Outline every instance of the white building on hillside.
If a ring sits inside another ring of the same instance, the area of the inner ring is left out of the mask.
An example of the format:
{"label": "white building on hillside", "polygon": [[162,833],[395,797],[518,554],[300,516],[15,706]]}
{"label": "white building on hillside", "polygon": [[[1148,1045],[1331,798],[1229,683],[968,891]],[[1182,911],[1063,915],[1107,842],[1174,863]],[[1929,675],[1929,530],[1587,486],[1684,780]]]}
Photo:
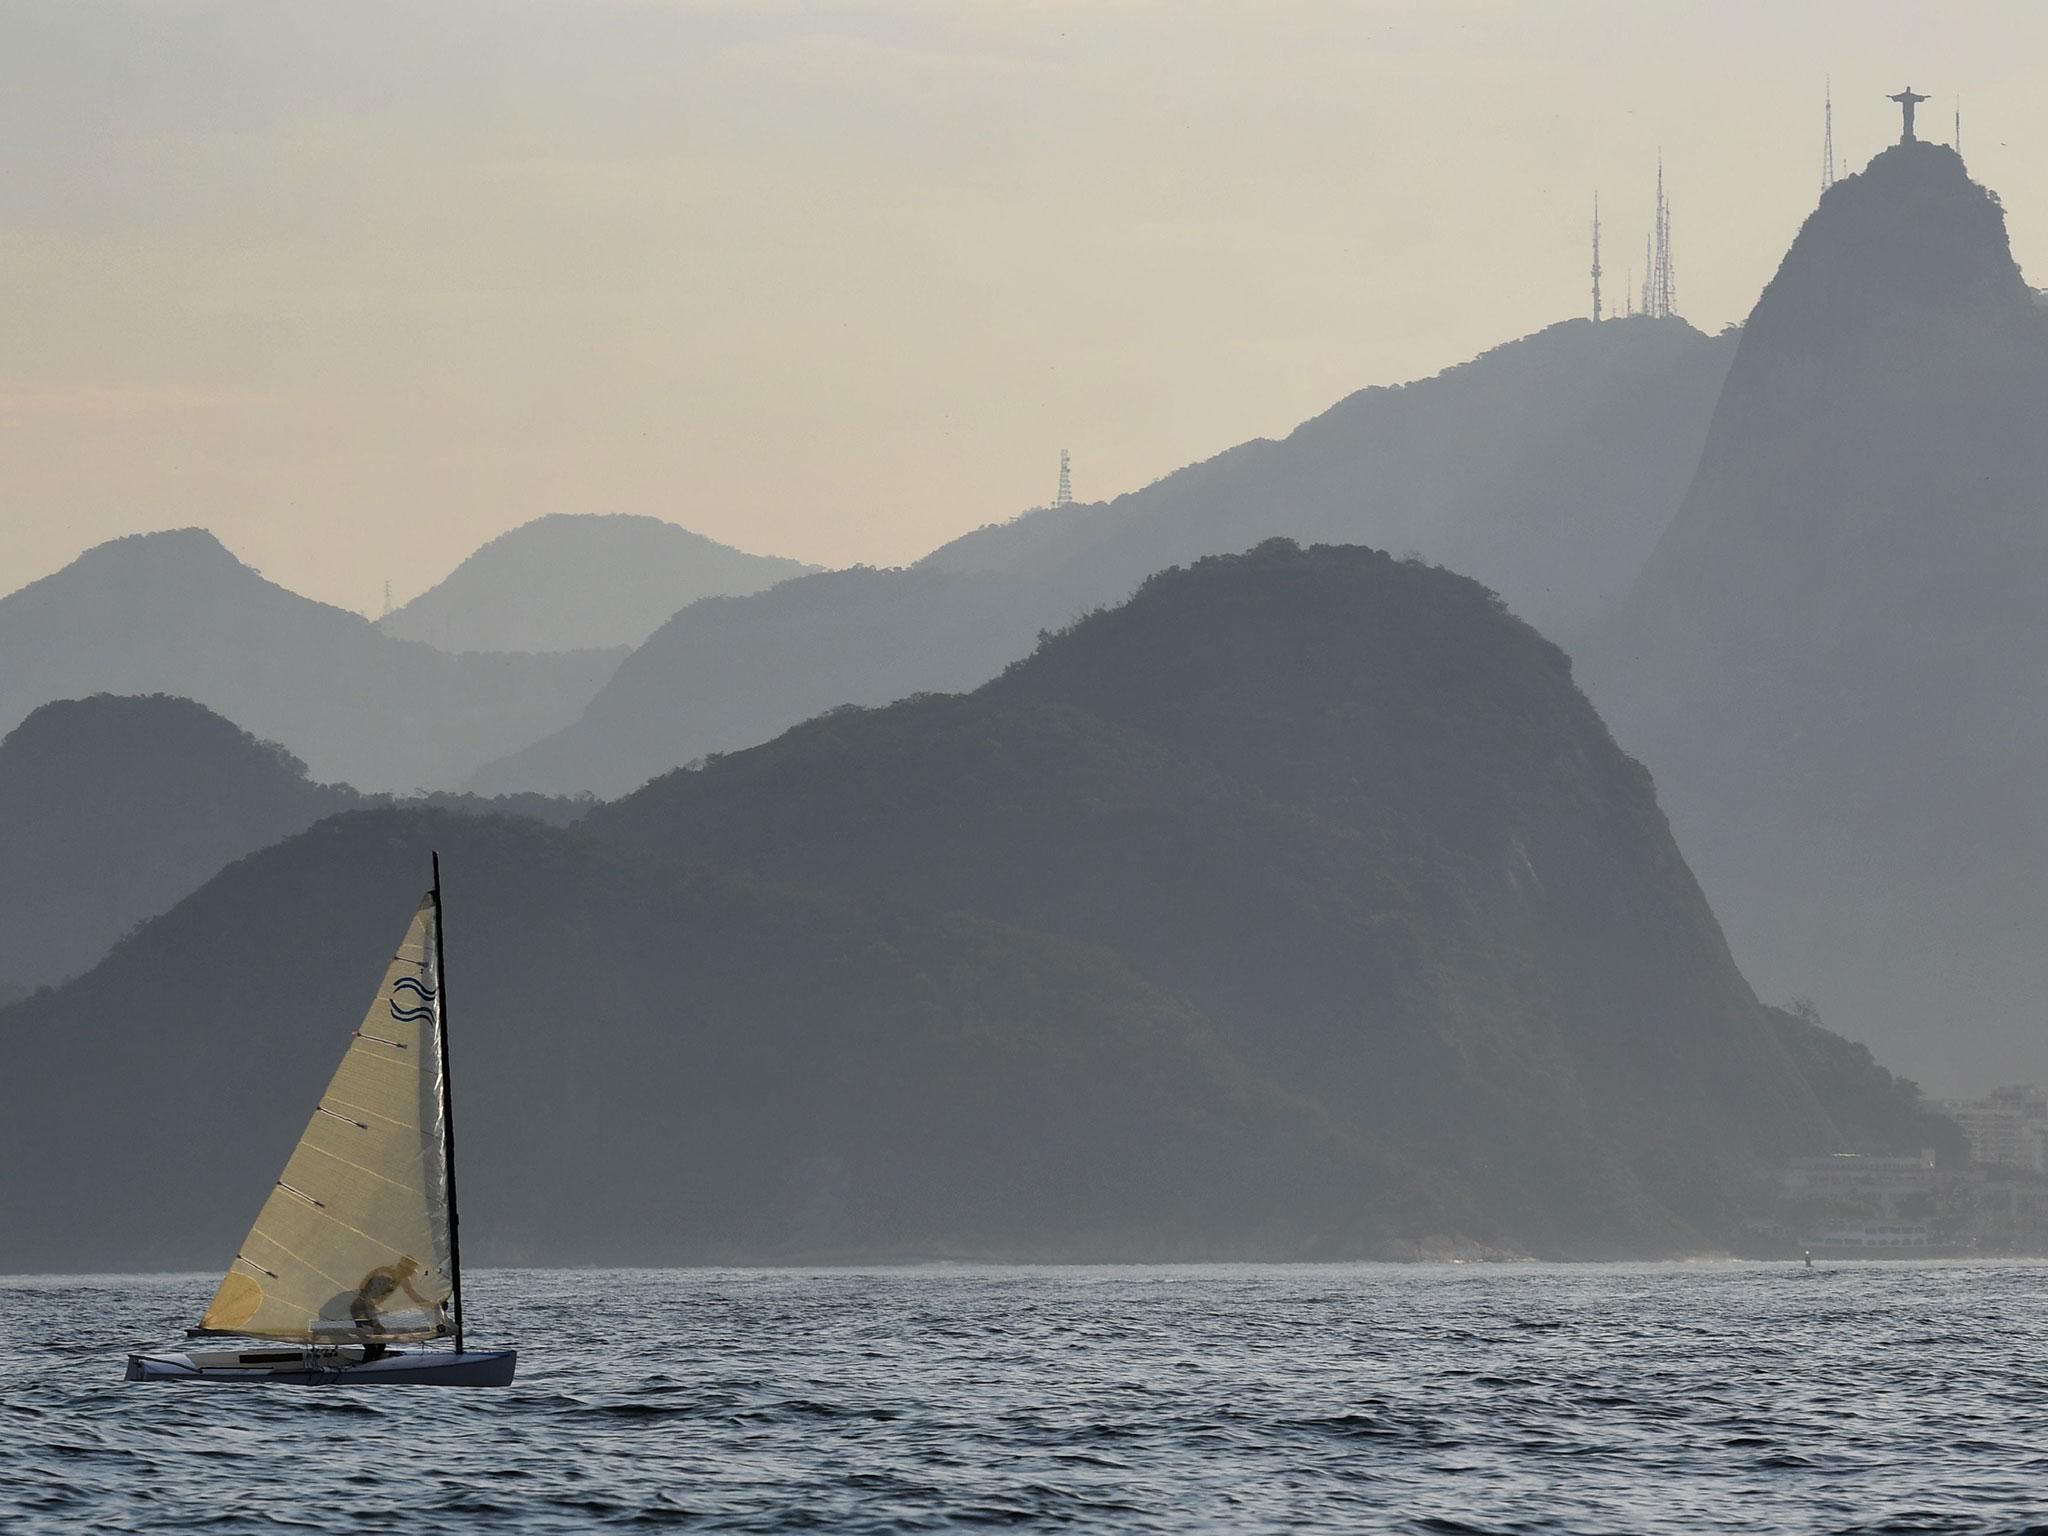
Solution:
{"label": "white building on hillside", "polygon": [[2033,1084],[1998,1088],[1981,1100],[1944,1102],[1940,1108],[1960,1125],[1969,1141],[1973,1160],[1982,1164],[2048,1173],[2048,1093]]}

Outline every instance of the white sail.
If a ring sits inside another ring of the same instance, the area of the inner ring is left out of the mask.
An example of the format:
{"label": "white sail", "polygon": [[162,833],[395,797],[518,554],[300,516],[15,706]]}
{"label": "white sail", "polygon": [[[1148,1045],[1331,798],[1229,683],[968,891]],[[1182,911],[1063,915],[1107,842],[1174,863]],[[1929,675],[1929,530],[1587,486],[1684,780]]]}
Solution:
{"label": "white sail", "polygon": [[419,907],[360,1028],[201,1322],[204,1329],[295,1341],[420,1339],[451,1331],[447,1306],[453,1288],[442,1109],[436,916],[431,894]]}

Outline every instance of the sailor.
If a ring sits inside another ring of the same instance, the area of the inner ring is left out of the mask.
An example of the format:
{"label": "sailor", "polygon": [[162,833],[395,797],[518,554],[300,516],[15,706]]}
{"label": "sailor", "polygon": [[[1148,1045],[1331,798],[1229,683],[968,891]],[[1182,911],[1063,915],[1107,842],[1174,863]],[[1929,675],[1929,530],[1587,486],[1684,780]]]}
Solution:
{"label": "sailor", "polygon": [[433,1305],[413,1287],[412,1279],[420,1270],[419,1262],[409,1257],[401,1257],[397,1263],[373,1269],[364,1278],[349,1304],[350,1314],[358,1327],[381,1331],[385,1303],[400,1290],[423,1309]]}

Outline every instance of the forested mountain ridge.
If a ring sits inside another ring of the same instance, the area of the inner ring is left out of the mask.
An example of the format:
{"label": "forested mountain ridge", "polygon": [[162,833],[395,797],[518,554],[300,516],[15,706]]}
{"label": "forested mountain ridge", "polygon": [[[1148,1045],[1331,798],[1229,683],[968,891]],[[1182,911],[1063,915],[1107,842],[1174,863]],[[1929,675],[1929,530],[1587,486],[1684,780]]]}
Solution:
{"label": "forested mountain ridge", "polygon": [[[1418,1160],[1514,1198],[1525,1242],[1627,1244],[1658,1223],[1712,1231],[1730,1191],[1825,1121],[1740,974],[1665,827],[1646,774],[1618,750],[1571,681],[1568,661],[1474,582],[1360,549],[1299,550],[1283,543],[1153,578],[1131,603],[1081,622],[976,694],[831,715],[761,748],[667,777],[590,817],[591,832],[630,845],[683,846],[750,873],[892,904],[918,900],[1109,946],[1145,975],[1193,1001],[1255,1069],[1418,1152]],[[1602,1188],[1604,1232],[1580,1226],[1565,1188]]]}
{"label": "forested mountain ridge", "polygon": [[[347,785],[315,783],[302,763],[276,743],[262,742],[203,706],[180,698],[98,696],[43,705],[0,741],[0,978],[23,987],[53,983],[87,969],[134,925],[166,910],[233,861],[302,830],[325,816],[377,802]],[[568,802],[523,797],[499,803],[444,800],[452,808],[512,810],[558,822],[582,810]]]}
{"label": "forested mountain ridge", "polygon": [[[1911,1095],[1825,1032],[1796,1036],[1750,995],[1666,830],[1645,773],[1618,750],[1574,686],[1565,656],[1468,579],[1370,551],[1274,544],[1155,577],[1129,605],[1084,619],[978,692],[832,713],[767,745],[673,775],[569,828],[413,811],[349,812],[232,866],[77,981],[6,1011],[16,1069],[0,1081],[0,1162],[23,1167],[60,1138],[75,1152],[0,1191],[0,1246],[32,1268],[205,1265],[229,1250],[330,1069],[438,847],[447,877],[450,1014],[463,1090],[465,1246],[485,1261],[662,1263],[732,1259],[1340,1257],[1452,1252],[1581,1255],[1693,1252],[1735,1242],[1788,1152],[1920,1145]],[[79,1128],[119,1122],[135,1158]]]}

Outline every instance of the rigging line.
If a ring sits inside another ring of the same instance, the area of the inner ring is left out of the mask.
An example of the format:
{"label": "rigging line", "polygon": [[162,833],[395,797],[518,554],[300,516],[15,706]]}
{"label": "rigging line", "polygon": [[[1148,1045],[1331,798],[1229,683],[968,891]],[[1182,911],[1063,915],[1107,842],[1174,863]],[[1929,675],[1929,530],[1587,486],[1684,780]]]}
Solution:
{"label": "rigging line", "polygon": [[[372,1119],[381,1121],[387,1125],[418,1134],[422,1128],[414,1123],[400,1121],[369,1107],[330,1094],[323,1097],[323,1103],[334,1103],[354,1112],[368,1116]],[[381,1057],[372,1059],[385,1060]]]}
{"label": "rigging line", "polygon": [[[340,1104],[344,1110],[353,1110],[358,1114],[366,1114],[375,1120],[380,1120],[401,1130],[410,1130],[417,1135],[420,1128],[410,1120],[393,1120],[389,1114],[380,1114],[368,1104],[358,1104],[334,1094],[327,1094],[320,1101],[324,1107],[330,1104]],[[377,1061],[383,1061],[383,1057],[377,1057]]]}

